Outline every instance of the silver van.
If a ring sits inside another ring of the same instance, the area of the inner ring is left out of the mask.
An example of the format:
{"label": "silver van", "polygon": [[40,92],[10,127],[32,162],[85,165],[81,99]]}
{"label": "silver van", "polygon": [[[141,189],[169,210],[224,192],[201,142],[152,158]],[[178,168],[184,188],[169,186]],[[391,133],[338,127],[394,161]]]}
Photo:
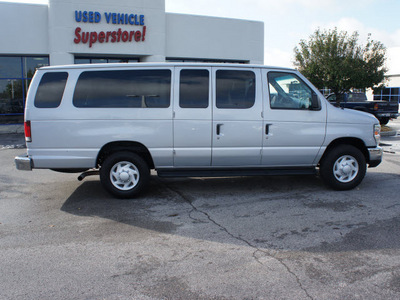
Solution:
{"label": "silver van", "polygon": [[296,70],[256,65],[167,63],[151,64],[136,63],[132,64],[109,64],[58,66],[40,68],[32,80],[27,97],[25,113],[25,131],[27,147],[27,155],[14,158],[18,170],[47,169],[65,172],[83,172],[80,178],[93,174],[100,174],[100,179],[105,189],[118,198],[132,198],[143,190],[150,177],[150,170],[154,168],[159,176],[197,176],[274,175],[303,174],[319,174],[326,184],[337,190],[351,189],[360,184],[365,175],[367,166],[374,167],[382,161],[382,150],[379,146],[380,126],[376,118],[370,114],[335,107],[329,103],[309,81]]}

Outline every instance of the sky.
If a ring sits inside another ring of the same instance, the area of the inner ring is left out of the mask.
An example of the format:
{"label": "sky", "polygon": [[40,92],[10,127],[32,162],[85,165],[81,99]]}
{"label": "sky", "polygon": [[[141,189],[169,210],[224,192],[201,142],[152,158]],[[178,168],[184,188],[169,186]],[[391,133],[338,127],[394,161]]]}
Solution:
{"label": "sky", "polygon": [[[360,34],[359,43],[365,44],[369,33],[373,39],[381,42],[388,48],[388,58],[387,65],[390,74],[400,74],[400,24],[399,20],[400,10],[400,0],[190,0],[165,0],[166,12],[211,16],[251,20],[264,22],[265,44],[264,64],[288,67],[293,67],[294,49],[302,39],[307,40],[319,28],[323,30],[337,28],[342,31],[346,31],[350,34],[356,31]],[[6,0],[12,2],[47,3],[47,0]]]}
{"label": "sky", "polygon": [[358,42],[365,45],[369,32],[373,40],[381,41],[387,48],[390,57],[389,66],[393,65],[389,72],[394,73],[396,69],[400,75],[400,0],[235,0],[198,0],[194,1],[180,0],[166,0],[166,11],[169,12],[255,20],[264,22],[265,40],[265,53],[264,58],[265,64],[289,67],[293,67],[294,49],[302,39],[307,40],[318,29],[332,29],[336,27],[340,30],[350,33],[357,31],[360,35]]}

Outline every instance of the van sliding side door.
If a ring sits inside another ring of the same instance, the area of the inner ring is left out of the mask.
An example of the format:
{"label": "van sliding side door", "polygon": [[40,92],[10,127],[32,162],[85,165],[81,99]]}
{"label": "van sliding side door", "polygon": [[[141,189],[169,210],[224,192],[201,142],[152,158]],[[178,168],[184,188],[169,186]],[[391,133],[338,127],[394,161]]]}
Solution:
{"label": "van sliding side door", "polygon": [[262,95],[260,70],[256,68],[242,68],[212,67],[213,81],[213,101],[212,148],[212,166],[232,166],[236,167],[257,166],[261,164],[262,134]]}

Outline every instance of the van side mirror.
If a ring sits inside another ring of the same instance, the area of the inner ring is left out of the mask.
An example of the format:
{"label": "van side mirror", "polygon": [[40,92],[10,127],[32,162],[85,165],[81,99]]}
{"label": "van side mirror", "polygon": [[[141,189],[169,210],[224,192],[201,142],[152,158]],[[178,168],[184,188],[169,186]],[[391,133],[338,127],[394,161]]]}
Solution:
{"label": "van side mirror", "polygon": [[320,105],[319,100],[317,94],[313,93],[312,92],[311,105],[311,110],[320,110]]}

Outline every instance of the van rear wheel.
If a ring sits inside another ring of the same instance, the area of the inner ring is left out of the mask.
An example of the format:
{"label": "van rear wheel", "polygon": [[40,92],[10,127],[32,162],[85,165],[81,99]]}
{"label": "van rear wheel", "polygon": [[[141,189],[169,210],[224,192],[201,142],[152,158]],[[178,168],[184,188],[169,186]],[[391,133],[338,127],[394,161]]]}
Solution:
{"label": "van rear wheel", "polygon": [[134,153],[128,152],[116,152],[106,158],[100,169],[100,179],[103,186],[110,193],[118,198],[133,198],[141,192],[147,184],[150,177],[150,171],[148,165],[141,157]]}
{"label": "van rear wheel", "polygon": [[362,152],[356,147],[349,145],[340,145],[330,150],[320,163],[320,176],[327,185],[337,190],[349,190],[354,188],[360,184],[364,177],[366,172],[366,161]]}
{"label": "van rear wheel", "polygon": [[381,125],[387,125],[390,119],[389,117],[383,117],[378,119]]}

